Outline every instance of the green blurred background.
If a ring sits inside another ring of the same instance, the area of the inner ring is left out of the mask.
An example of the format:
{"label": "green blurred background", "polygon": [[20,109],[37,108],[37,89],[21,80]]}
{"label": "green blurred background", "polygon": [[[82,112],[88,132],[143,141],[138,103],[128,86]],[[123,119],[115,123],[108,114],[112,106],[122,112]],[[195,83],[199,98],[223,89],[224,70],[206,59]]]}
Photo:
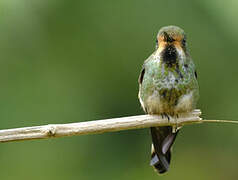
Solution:
{"label": "green blurred background", "polygon": [[[156,35],[160,27],[173,24],[182,27],[187,34],[190,51],[197,67],[201,98],[198,106],[203,112],[203,118],[210,119],[231,119],[238,120],[238,94],[237,72],[238,22],[237,1],[197,0],[192,1],[186,0],[181,1],[127,0],[113,1],[109,0],[93,1],[38,0],[34,1],[26,0],[0,0],[0,125],[1,129],[56,123],[66,123],[143,114],[137,98],[138,88],[137,79],[143,62],[154,50]],[[149,130],[145,129],[126,131],[111,133],[54,139],[0,144],[0,179],[8,180],[17,179],[21,180],[32,179],[36,180],[47,179],[68,180],[75,179],[92,180],[97,179],[112,180],[151,179],[175,179],[191,180],[211,179],[218,180],[238,178],[238,126],[226,124],[202,124],[184,127],[175,143],[170,171],[164,176],[158,176],[149,165],[151,141]]]}

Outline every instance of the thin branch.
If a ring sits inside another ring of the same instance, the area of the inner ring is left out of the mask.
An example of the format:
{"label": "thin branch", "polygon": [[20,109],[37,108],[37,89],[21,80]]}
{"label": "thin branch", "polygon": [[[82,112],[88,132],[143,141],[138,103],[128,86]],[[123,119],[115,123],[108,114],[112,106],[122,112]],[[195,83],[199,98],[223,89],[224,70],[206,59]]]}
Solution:
{"label": "thin branch", "polygon": [[188,124],[198,123],[205,122],[228,122],[223,120],[222,121],[216,120],[203,120],[199,117],[201,114],[200,110],[194,110],[193,112],[185,114],[181,114],[178,118],[174,118],[170,117],[170,120],[157,115],[144,115],[125,117],[109,119],[92,121],[83,122],[66,124],[52,124],[40,126],[29,127],[10,129],[4,130],[0,130],[0,142],[8,142],[24,140],[41,139],[70,136],[91,134],[95,134],[109,132],[133,129],[146,128],[157,126],[175,126],[179,127]]}
{"label": "thin branch", "polygon": [[238,124],[238,121],[230,120],[202,120],[203,124],[204,122],[213,123],[225,123]]}

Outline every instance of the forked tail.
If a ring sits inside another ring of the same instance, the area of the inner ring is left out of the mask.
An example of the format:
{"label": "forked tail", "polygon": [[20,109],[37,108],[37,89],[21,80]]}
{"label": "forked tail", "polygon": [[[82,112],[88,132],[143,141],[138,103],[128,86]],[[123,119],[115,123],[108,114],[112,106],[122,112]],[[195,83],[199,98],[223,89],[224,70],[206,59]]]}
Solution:
{"label": "forked tail", "polygon": [[157,172],[161,174],[167,172],[169,168],[171,157],[171,148],[174,142],[177,135],[178,131],[174,133],[171,126],[165,126],[163,127],[151,127],[152,143],[152,148],[150,165],[154,167]]}

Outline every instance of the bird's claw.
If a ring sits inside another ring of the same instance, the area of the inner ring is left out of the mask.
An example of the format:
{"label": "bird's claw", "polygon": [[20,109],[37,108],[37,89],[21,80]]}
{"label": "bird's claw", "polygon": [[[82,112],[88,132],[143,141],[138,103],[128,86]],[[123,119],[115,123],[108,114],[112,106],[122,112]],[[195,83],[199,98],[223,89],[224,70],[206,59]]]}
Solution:
{"label": "bird's claw", "polygon": [[175,114],[176,125],[172,127],[174,128],[172,129],[173,133],[177,132],[182,126],[178,125],[177,118],[178,120],[179,116],[178,114]]}
{"label": "bird's claw", "polygon": [[168,114],[164,113],[162,113],[161,116],[163,119],[166,118],[167,118],[169,123],[170,120],[170,116]]}

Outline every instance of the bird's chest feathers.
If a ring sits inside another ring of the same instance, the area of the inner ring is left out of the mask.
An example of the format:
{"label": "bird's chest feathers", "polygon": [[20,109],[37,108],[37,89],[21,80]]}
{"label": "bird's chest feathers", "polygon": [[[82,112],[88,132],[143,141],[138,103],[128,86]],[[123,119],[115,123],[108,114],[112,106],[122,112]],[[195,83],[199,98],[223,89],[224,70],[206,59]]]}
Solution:
{"label": "bird's chest feathers", "polygon": [[[181,99],[187,94],[186,81],[185,82],[186,76],[186,75],[183,70],[179,70],[179,67],[168,67],[164,64],[157,64],[157,68],[154,64],[150,75],[152,76],[152,82],[153,86],[150,98],[147,99],[151,102],[149,104],[153,105],[154,107],[153,109],[157,108],[157,110],[164,112],[174,112],[175,108],[176,107],[180,106]],[[187,99],[185,103],[183,100],[183,104],[187,103]],[[186,98],[190,100],[190,96]]]}
{"label": "bird's chest feathers", "polygon": [[183,74],[179,67],[179,65],[175,65],[171,67],[166,66],[166,64],[160,64],[159,67],[152,70],[152,78],[154,86],[158,88],[159,89],[180,89],[182,84],[184,84],[185,75]]}

